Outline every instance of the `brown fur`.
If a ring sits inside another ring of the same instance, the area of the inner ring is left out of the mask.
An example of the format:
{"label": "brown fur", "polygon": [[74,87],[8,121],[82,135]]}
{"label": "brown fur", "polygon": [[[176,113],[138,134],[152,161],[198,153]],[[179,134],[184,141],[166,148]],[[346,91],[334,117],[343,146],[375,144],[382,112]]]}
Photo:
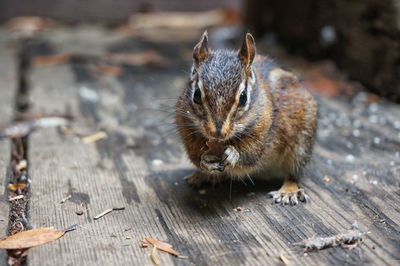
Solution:
{"label": "brown fur", "polygon": [[[285,180],[285,184],[279,192],[279,196],[274,196],[276,202],[297,204],[297,199],[293,191],[288,191],[284,188],[293,188],[302,173],[302,170],[309,160],[312,152],[317,120],[317,104],[312,96],[293,74],[284,70],[267,57],[255,54],[255,45],[253,37],[248,34],[240,51],[236,53],[227,50],[217,51],[210,51],[204,41],[208,39],[206,33],[194,50],[194,71],[189,82],[188,86],[178,100],[176,111],[176,122],[185,147],[190,159],[199,169],[192,181],[196,182],[218,180],[224,177],[234,178],[249,175],[257,176],[261,178],[273,175],[279,175]],[[210,151],[206,145],[207,140],[219,141],[226,149],[225,158],[221,158],[221,169],[213,169],[214,165],[204,160],[203,155]],[[245,107],[239,107],[241,89],[247,82],[247,101]],[[192,96],[196,89],[201,90],[202,100],[201,105],[193,103]],[[208,52],[199,63],[198,54],[199,47]],[[251,80],[256,82],[251,86]]]}

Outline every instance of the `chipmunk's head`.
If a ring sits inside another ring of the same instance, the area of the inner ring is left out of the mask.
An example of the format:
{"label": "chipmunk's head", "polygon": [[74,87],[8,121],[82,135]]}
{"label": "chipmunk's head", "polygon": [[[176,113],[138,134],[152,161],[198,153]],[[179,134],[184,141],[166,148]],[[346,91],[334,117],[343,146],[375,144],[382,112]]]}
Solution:
{"label": "chipmunk's head", "polygon": [[207,32],[204,32],[199,42],[195,47],[193,53],[194,63],[192,68],[189,86],[185,92],[188,102],[186,113],[199,130],[207,139],[219,141],[226,141],[234,137],[237,133],[244,132],[250,125],[253,121],[249,121],[249,114],[256,112],[254,102],[257,96],[257,87],[256,77],[252,64],[256,52],[255,41],[251,34],[247,34],[240,51],[226,50],[219,50],[213,51],[209,49]]}

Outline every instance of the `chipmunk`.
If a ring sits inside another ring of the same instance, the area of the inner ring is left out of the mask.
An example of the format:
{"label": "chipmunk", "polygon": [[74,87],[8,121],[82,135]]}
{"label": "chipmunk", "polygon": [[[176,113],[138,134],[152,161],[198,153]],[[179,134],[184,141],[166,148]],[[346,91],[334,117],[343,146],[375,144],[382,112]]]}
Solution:
{"label": "chipmunk", "polygon": [[196,186],[206,181],[215,183],[225,178],[237,178],[253,176],[257,178],[280,177],[285,181],[280,189],[269,193],[275,203],[296,205],[300,201],[306,202],[308,196],[297,185],[303,169],[311,157],[317,122],[317,104],[313,97],[295,75],[281,68],[268,57],[256,54],[256,48],[253,36],[248,32],[240,51],[226,50],[210,50],[208,46],[208,36],[206,30],[198,43],[194,48],[193,53],[194,62],[188,84],[177,101],[175,117],[178,130],[182,139],[189,158],[198,169],[185,179]]}

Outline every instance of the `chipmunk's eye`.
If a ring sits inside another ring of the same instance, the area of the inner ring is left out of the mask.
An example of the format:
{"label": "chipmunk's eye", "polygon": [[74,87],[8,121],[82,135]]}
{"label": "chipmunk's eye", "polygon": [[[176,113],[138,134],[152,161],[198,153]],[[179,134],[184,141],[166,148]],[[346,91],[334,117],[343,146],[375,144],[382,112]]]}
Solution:
{"label": "chipmunk's eye", "polygon": [[244,107],[247,101],[247,91],[245,90],[243,90],[240,95],[238,107]]}
{"label": "chipmunk's eye", "polygon": [[201,93],[200,89],[198,88],[197,88],[194,93],[193,98],[194,103],[201,105],[202,104]]}

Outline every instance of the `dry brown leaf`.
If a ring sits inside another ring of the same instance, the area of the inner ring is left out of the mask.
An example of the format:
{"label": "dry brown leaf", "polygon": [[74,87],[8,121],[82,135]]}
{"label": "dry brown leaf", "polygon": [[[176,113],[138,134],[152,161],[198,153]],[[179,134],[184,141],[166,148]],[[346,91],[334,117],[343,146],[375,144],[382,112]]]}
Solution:
{"label": "dry brown leaf", "polygon": [[38,56],[33,59],[33,65],[37,67],[50,66],[63,64],[69,62],[71,59],[71,54],[64,53],[60,53],[60,54],[49,55],[45,56]]}
{"label": "dry brown leaf", "polygon": [[25,183],[21,183],[19,184],[10,184],[8,185],[8,189],[14,192],[17,191],[18,188],[22,189],[26,188],[27,185]]}
{"label": "dry brown leaf", "polygon": [[151,253],[151,259],[153,260],[154,264],[158,266],[159,264],[160,266],[160,262],[156,252],[157,248],[157,247],[155,244],[154,246]]}
{"label": "dry brown leaf", "polygon": [[61,231],[51,228],[41,228],[25,231],[23,231],[5,238],[0,239],[0,249],[22,249],[29,248],[45,244],[58,239],[64,235],[66,231]]}
{"label": "dry brown leaf", "polygon": [[168,244],[168,243],[157,240],[154,239],[149,237],[145,237],[145,240],[151,244],[151,245],[155,246],[160,250],[168,253],[177,257],[179,256],[179,253],[176,251],[172,249],[172,245]]}

